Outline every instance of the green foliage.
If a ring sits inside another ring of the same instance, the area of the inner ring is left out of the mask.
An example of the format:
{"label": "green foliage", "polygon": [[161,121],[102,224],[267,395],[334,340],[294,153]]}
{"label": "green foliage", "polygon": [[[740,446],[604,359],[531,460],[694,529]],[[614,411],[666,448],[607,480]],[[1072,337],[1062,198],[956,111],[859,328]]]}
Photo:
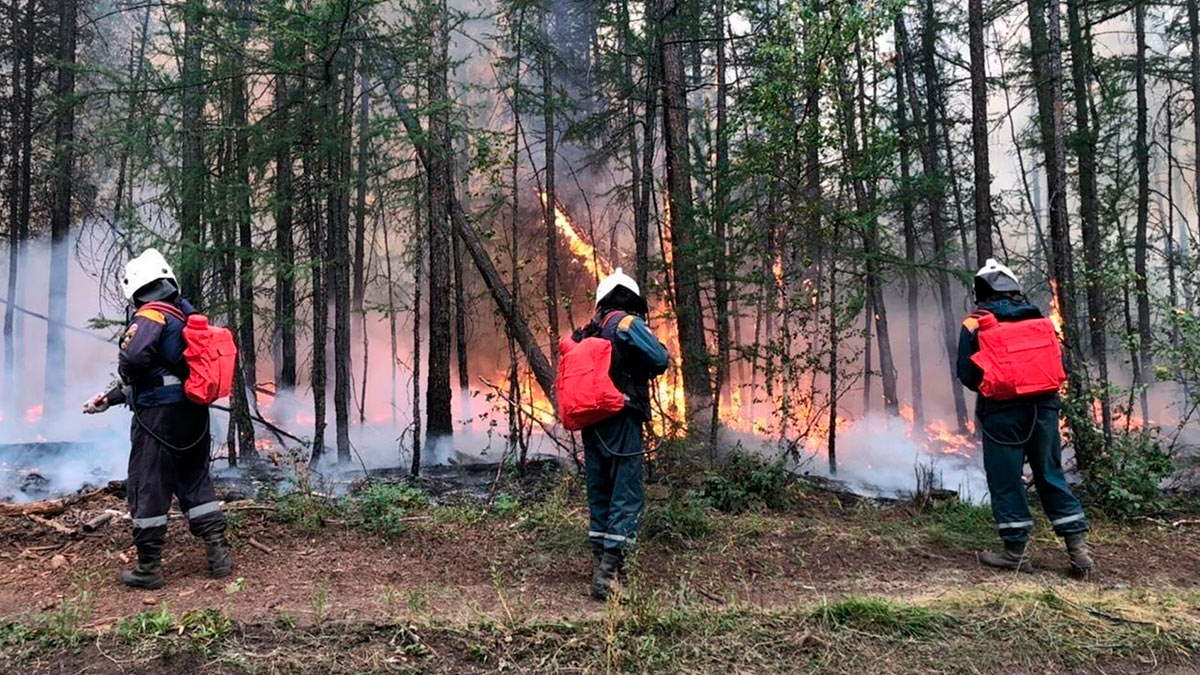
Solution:
{"label": "green foliage", "polygon": [[672,497],[664,502],[650,502],[641,520],[641,532],[643,537],[653,540],[674,541],[703,538],[712,532],[712,523],[703,501],[692,493],[683,498]]}
{"label": "green foliage", "polygon": [[511,494],[507,492],[501,492],[496,497],[492,505],[492,511],[497,515],[501,517],[507,517],[512,515],[518,508],[520,504],[519,500]]}
{"label": "green foliage", "polygon": [[1130,517],[1163,511],[1166,503],[1159,486],[1174,470],[1174,462],[1163,450],[1156,436],[1151,433],[1132,432],[1123,434],[1115,434],[1107,452],[1094,459],[1088,471],[1084,495],[1111,516]]}
{"label": "green foliage", "polygon": [[528,506],[521,521],[523,527],[534,534],[536,548],[543,551],[552,551],[560,553],[577,552],[583,548],[585,541],[579,529],[579,522],[572,514],[575,509],[570,498],[569,485],[566,481],[562,481],[559,486],[549,492],[541,499],[534,502]]}
{"label": "green foliage", "polygon": [[850,629],[878,636],[921,638],[936,634],[955,624],[952,617],[945,613],[889,599],[850,596],[834,602],[823,604],[812,615],[829,629],[838,630]]}
{"label": "green foliage", "polygon": [[355,500],[350,503],[349,508],[350,523],[356,527],[389,538],[396,538],[407,529],[403,519],[410,510],[427,506],[429,502],[428,496],[421,489],[405,483],[390,483],[371,481],[362,486],[358,491]]}
{"label": "green foliage", "polygon": [[173,631],[176,627],[176,621],[167,603],[163,603],[154,608],[133,616],[124,618],[117,624],[116,633],[119,637],[129,641],[135,641],[148,638],[163,636]]}
{"label": "green foliage", "polygon": [[275,499],[275,518],[282,522],[295,526],[307,533],[313,533],[324,528],[328,520],[341,515],[338,503],[333,500],[321,497],[306,489],[299,489]]}
{"label": "green foliage", "polygon": [[211,608],[202,608],[188,611],[183,614],[179,621],[179,627],[187,634],[198,640],[209,642],[226,637],[233,631],[234,625],[232,619],[223,611]]}
{"label": "green foliage", "polygon": [[705,477],[698,491],[699,497],[712,507],[725,512],[738,514],[748,510],[766,508],[777,509],[786,507],[791,501],[789,487],[793,479],[781,460],[771,462],[759,456],[742,452],[735,452],[724,460],[717,471]]}

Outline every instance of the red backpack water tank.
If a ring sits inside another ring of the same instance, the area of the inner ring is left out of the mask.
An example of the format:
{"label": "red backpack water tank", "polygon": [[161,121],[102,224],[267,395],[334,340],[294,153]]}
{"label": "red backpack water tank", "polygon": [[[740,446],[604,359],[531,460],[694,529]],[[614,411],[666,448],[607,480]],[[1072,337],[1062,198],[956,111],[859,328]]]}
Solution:
{"label": "red backpack water tank", "polygon": [[[561,356],[556,381],[560,418],[565,429],[575,431],[594,425],[619,413],[625,407],[625,397],[610,378],[613,345],[609,340],[601,337],[587,337],[577,342],[570,335],[560,340],[559,347]],[[605,318],[605,323],[619,312],[614,312]]]}
{"label": "red backpack water tank", "polygon": [[999,322],[993,314],[984,311],[979,318],[978,341],[980,350],[971,357],[972,361],[982,369],[984,376],[979,388],[980,395],[997,400],[1009,400],[1053,393],[1059,390],[1066,378],[1059,339],[1052,321],[1048,317],[1009,322]]}
{"label": "red backpack water tank", "polygon": [[184,391],[189,400],[200,405],[208,405],[231,394],[237,350],[232,333],[228,328],[210,325],[206,315],[196,313],[185,317],[177,307],[168,303],[155,302],[147,303],[144,307],[158,310],[184,322],[183,335],[186,345],[184,357],[189,369],[189,375],[184,385]]}

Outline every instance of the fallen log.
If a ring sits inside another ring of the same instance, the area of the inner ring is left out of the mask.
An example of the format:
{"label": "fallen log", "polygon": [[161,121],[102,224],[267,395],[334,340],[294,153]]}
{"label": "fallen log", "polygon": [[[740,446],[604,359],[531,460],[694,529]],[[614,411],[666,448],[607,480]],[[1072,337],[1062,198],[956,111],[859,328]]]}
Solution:
{"label": "fallen log", "polygon": [[84,532],[89,533],[94,532],[110,522],[116,517],[122,514],[121,512],[109,509],[97,516],[83,523],[81,528]]}
{"label": "fallen log", "polygon": [[32,515],[43,516],[54,516],[62,514],[70,507],[87,501],[101,495],[110,494],[123,485],[121,481],[114,481],[101,488],[88,492],[60,499],[38,501],[19,504],[5,503],[0,503],[0,517],[19,517]]}

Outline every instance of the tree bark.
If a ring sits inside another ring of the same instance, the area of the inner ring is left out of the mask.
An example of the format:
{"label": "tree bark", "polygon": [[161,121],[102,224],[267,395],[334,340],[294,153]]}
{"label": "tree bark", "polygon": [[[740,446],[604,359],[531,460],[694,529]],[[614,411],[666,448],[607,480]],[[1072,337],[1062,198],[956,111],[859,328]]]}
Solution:
{"label": "tree bark", "polygon": [[273,53],[280,72],[276,74],[274,96],[276,108],[275,199],[274,208],[276,253],[277,257],[275,280],[275,317],[277,356],[275,377],[277,390],[289,390],[295,388],[297,380],[294,215],[292,133],[291,124],[293,102],[285,67],[297,55],[281,37],[274,42]]}
{"label": "tree bark", "polygon": [[469,341],[467,333],[467,314],[468,310],[464,285],[462,256],[461,252],[460,237],[452,235],[452,253],[454,296],[454,316],[455,322],[454,331],[460,408],[459,417],[466,424],[470,424],[472,417],[471,409],[470,378],[468,363],[468,353]]}
{"label": "tree bark", "polygon": [[[328,197],[329,225],[327,232],[333,285],[334,331],[334,404],[336,445],[339,465],[349,463],[351,459],[349,432],[350,426],[350,401],[353,389],[350,316],[351,310],[350,198],[353,145],[353,129],[356,56],[353,48],[342,45],[327,83],[330,114],[329,120],[330,168]],[[357,32],[357,18],[348,14],[345,23]]]}
{"label": "tree bark", "polygon": [[1073,143],[1078,165],[1079,207],[1086,271],[1084,278],[1087,299],[1091,357],[1097,368],[1098,374],[1102,427],[1106,442],[1112,442],[1112,415],[1108,386],[1108,373],[1106,331],[1108,310],[1101,275],[1104,266],[1102,240],[1098,215],[1096,161],[1095,154],[1096,133],[1090,110],[1090,74],[1092,66],[1090,35],[1085,36],[1080,15],[1080,0],[1067,0],[1073,95],[1075,110],[1075,129]]}
{"label": "tree bark", "polygon": [[[256,377],[257,367],[255,337],[254,252],[249,169],[248,108],[244,50],[248,32],[247,5],[241,0],[229,0],[226,6],[233,19],[236,35],[231,54],[232,75],[230,83],[229,118],[232,140],[234,180],[226,186],[227,196],[231,198],[230,210],[237,237],[236,255],[238,296],[237,301],[239,340],[236,380],[239,394],[233,398],[231,422],[237,426],[238,450],[242,459],[256,455],[254,442],[255,434],[249,411],[255,406]],[[233,249],[233,241],[227,243]]]}
{"label": "tree bark", "polygon": [[544,193],[542,201],[543,226],[545,232],[546,254],[545,298],[550,346],[551,363],[557,366],[559,356],[557,347],[559,339],[559,327],[558,306],[560,302],[557,286],[559,271],[558,259],[559,237],[555,222],[557,199],[555,184],[555,139],[554,92],[553,88],[549,23],[549,11],[543,8],[540,17],[540,24],[542,44],[539,50],[539,65],[541,70],[544,144]]}
{"label": "tree bark", "polygon": [[181,251],[177,267],[182,293],[202,307],[201,271],[203,267],[203,209],[205,174],[203,117],[205,104],[201,37],[205,11],[204,0],[184,0],[183,11],[184,37],[184,52],[180,76],[182,105],[181,113],[182,133],[180,210],[179,215]]}
{"label": "tree bark", "polygon": [[[645,101],[642,124],[643,132],[641,166],[641,185],[637,195],[639,199],[635,209],[635,241],[636,279],[640,288],[648,288],[650,262],[649,255],[651,205],[654,200],[654,163],[656,148],[657,101],[661,64],[658,57],[660,35],[659,0],[645,0],[646,27],[648,44],[645,55]],[[636,158],[631,158],[631,162],[637,162]]]}
{"label": "tree bark", "polygon": [[974,163],[974,215],[976,258],[977,265],[983,268],[987,259],[993,257],[993,250],[991,234],[993,226],[990,190],[991,181],[988,142],[988,115],[983,0],[968,0],[968,35],[970,58],[972,113],[972,144]]}
{"label": "tree bark", "polygon": [[900,205],[905,251],[906,270],[905,275],[907,296],[910,379],[914,426],[919,429],[924,428],[921,351],[919,313],[920,294],[916,269],[917,234],[915,224],[910,173],[910,134],[906,108],[906,97],[904,51],[898,49],[896,65],[896,99],[899,141],[898,147],[900,170]]}
{"label": "tree bark", "polygon": [[716,40],[716,108],[714,192],[714,220],[716,253],[714,260],[714,301],[716,312],[717,352],[716,359],[716,394],[713,398],[712,426],[709,445],[716,448],[721,402],[730,398],[729,377],[731,356],[730,299],[728,249],[728,230],[730,179],[729,141],[728,137],[725,26],[726,22],[724,0],[715,0]]}
{"label": "tree bark", "polygon": [[[9,101],[9,127],[12,131],[9,138],[8,197],[9,214],[8,249],[8,270],[3,330],[4,340],[4,358],[3,369],[5,388],[10,392],[16,392],[15,353],[15,312],[20,265],[20,234],[22,229],[20,204],[23,187],[22,158],[25,138],[30,134],[29,119],[25,112],[23,88],[23,71],[25,67],[25,51],[31,48],[28,36],[20,25],[21,19],[18,0],[10,0],[9,13],[12,36],[12,94]],[[15,397],[11,397],[9,401],[15,405]],[[15,410],[10,410],[8,414],[15,414]]]}
{"label": "tree bark", "polygon": [[1141,414],[1144,421],[1149,418],[1148,389],[1151,384],[1151,353],[1153,348],[1148,277],[1149,174],[1148,107],[1146,65],[1145,3],[1139,1],[1134,9],[1135,43],[1136,134],[1134,147],[1137,169],[1137,196],[1135,242],[1135,266],[1134,273],[1137,308],[1139,379],[1135,384],[1140,390]]}
{"label": "tree bark", "polygon": [[664,31],[659,47],[662,72],[663,119],[667,175],[669,228],[672,250],[671,266],[674,288],[677,331],[681,353],[681,363],[689,433],[708,429],[712,393],[708,364],[709,358],[705,342],[700,290],[701,279],[697,257],[694,207],[692,193],[688,130],[688,104],[685,92],[685,74],[681,48],[685,33],[681,23],[686,19],[682,0],[667,0],[660,21]]}
{"label": "tree bark", "polygon": [[55,88],[54,157],[54,194],[50,221],[51,249],[50,254],[48,315],[44,386],[45,390],[44,404],[48,410],[63,410],[66,384],[66,357],[65,326],[67,315],[67,304],[70,231],[71,227],[75,132],[75,71],[77,28],[77,0],[58,0],[57,77]]}
{"label": "tree bark", "polygon": [[366,205],[368,170],[369,130],[370,114],[370,83],[365,77],[359,76],[361,92],[358,111],[358,134],[357,165],[355,175],[356,184],[355,221],[353,263],[352,311],[364,317],[365,322],[364,302],[365,290],[365,267]]}
{"label": "tree bark", "polygon": [[428,78],[431,112],[429,120],[430,149],[428,153],[429,262],[429,336],[426,399],[426,447],[432,451],[442,442],[448,443],[453,433],[451,408],[450,355],[452,342],[451,329],[451,232],[447,211],[452,188],[450,163],[452,156],[449,134],[447,79],[448,75],[446,9],[443,0],[434,4],[430,40],[433,57]]}

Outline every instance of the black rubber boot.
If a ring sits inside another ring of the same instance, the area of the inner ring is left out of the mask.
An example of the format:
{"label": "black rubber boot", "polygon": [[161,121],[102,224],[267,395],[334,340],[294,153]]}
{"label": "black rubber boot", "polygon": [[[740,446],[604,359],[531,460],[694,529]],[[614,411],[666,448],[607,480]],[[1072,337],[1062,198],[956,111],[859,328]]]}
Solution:
{"label": "black rubber boot", "polygon": [[622,557],[619,551],[606,550],[601,557],[593,576],[591,591],[592,598],[605,601],[614,590],[614,584],[617,580],[617,574],[622,562]]}
{"label": "black rubber boot", "polygon": [[222,578],[230,575],[234,567],[234,562],[224,532],[217,532],[204,536],[206,547],[206,556],[210,570],[210,575],[214,578]]}
{"label": "black rubber boot", "polygon": [[120,581],[125,585],[132,588],[151,590],[162,588],[166,583],[161,571],[162,545],[139,545],[138,550],[138,561],[135,567],[129,570],[122,570],[119,574]]}
{"label": "black rubber boot", "polygon": [[979,559],[981,563],[987,566],[1000,569],[1013,570],[1024,572],[1033,572],[1033,566],[1027,555],[1027,542],[1005,542],[1003,551],[998,552],[986,551],[979,554]]}
{"label": "black rubber boot", "polygon": [[1087,576],[1094,570],[1094,562],[1087,544],[1085,532],[1067,535],[1065,541],[1073,572],[1078,575]]}

